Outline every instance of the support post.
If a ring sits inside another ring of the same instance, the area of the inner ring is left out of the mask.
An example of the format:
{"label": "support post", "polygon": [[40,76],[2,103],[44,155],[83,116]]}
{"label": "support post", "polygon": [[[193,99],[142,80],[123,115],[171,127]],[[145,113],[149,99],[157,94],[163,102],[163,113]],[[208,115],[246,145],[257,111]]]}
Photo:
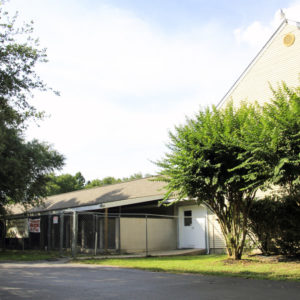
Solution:
{"label": "support post", "polygon": [[53,222],[53,218],[52,216],[51,229],[51,249],[55,249],[55,226]]}
{"label": "support post", "polygon": [[145,219],[145,225],[146,225],[145,229],[146,237],[145,236],[146,244],[146,257],[149,256],[148,249],[148,217],[146,214]]}
{"label": "support post", "polygon": [[65,238],[65,245],[66,249],[70,249],[71,247],[71,243],[70,239],[71,233],[70,216],[70,214],[68,214],[65,219],[65,229],[66,227],[65,233],[66,237]]}
{"label": "support post", "polygon": [[102,252],[103,252],[104,248],[104,220],[103,216],[100,216],[99,223],[99,247]]}
{"label": "support post", "polygon": [[84,250],[85,248],[85,223],[84,216],[82,216],[81,219],[81,249]]}
{"label": "support post", "polygon": [[121,254],[121,216],[119,213],[118,220],[118,234],[119,246],[118,250],[119,248],[119,254]]}
{"label": "support post", "polygon": [[104,226],[104,247],[106,253],[108,250],[108,208],[105,208]]}
{"label": "support post", "polygon": [[48,230],[47,237],[47,250],[49,251],[51,247],[51,215],[48,215],[48,228],[47,232]]}
{"label": "support post", "polygon": [[44,220],[42,216],[40,218],[40,234],[39,232],[40,238],[40,250],[44,250]]}
{"label": "support post", "polygon": [[[94,248],[97,249],[96,233],[97,232],[96,227],[96,216],[94,213],[92,216],[92,229],[94,240]],[[97,239],[98,241],[98,237],[97,235]]]}
{"label": "support post", "polygon": [[64,255],[63,254],[63,249],[64,233],[64,214],[63,211],[60,215],[60,247],[59,245],[60,251],[60,256]]}
{"label": "support post", "polygon": [[73,258],[76,258],[76,249],[77,245],[78,227],[78,216],[76,211],[73,212],[72,225],[72,254]]}
{"label": "support post", "polygon": [[120,217],[118,216],[119,217],[115,217],[115,249],[119,251],[120,251]]}
{"label": "support post", "polygon": [[96,257],[97,253],[97,249],[98,235],[96,230],[95,232],[95,243],[94,254]]}

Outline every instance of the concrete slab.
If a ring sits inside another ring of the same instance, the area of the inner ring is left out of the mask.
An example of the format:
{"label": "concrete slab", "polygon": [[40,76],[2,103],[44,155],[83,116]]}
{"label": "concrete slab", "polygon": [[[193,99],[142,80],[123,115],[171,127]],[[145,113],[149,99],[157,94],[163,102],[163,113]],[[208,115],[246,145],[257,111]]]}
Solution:
{"label": "concrete slab", "polygon": [[79,256],[75,258],[78,260],[95,259],[120,258],[135,258],[148,256],[155,257],[177,256],[190,255],[199,255],[206,254],[206,249],[177,249],[173,250],[169,250],[149,251],[147,256],[145,252],[141,253],[131,254],[109,255],[111,254],[106,255],[86,256]]}

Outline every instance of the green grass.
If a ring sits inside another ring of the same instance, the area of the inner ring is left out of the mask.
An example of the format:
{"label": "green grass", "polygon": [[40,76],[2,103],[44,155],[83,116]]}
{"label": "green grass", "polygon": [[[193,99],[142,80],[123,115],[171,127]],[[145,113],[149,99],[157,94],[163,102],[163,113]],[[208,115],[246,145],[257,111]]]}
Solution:
{"label": "green grass", "polygon": [[0,262],[3,261],[27,261],[46,260],[50,260],[55,259],[59,257],[59,252],[54,252],[39,251],[27,250],[23,251],[19,250],[7,250],[5,251],[0,251]]}
{"label": "green grass", "polygon": [[260,279],[300,281],[300,262],[267,262],[258,258],[253,257],[251,258],[247,257],[240,261],[227,260],[226,255],[202,255],[200,256],[188,256],[166,257],[133,258],[123,259],[116,259],[118,258],[96,260],[94,259],[81,261],[79,263],[115,266],[140,269],[154,271],[162,272],[203,274],[208,275],[229,276]]}

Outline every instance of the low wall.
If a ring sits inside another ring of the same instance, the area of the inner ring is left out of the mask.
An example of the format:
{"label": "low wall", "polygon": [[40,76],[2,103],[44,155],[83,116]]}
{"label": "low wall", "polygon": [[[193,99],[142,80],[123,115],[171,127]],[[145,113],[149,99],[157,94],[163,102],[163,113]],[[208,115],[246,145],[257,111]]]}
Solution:
{"label": "low wall", "polygon": [[146,251],[146,244],[148,247],[148,251],[163,250],[169,250],[176,249],[177,242],[177,238],[176,221],[173,219],[147,218],[120,218],[120,244],[122,251],[131,252],[142,252]]}

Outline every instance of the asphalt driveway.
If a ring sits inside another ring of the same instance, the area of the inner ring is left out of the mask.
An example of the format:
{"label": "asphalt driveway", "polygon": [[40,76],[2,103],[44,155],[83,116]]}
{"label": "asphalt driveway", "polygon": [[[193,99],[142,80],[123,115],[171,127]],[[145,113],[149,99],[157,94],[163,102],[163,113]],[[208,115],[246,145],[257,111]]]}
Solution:
{"label": "asphalt driveway", "polygon": [[57,263],[0,263],[0,300],[13,299],[85,299],[158,299],[165,299],[169,300],[178,299],[188,300],[193,299],[257,299],[289,299],[300,299],[300,282],[287,282],[218,277],[197,275],[161,273],[111,267]]}

